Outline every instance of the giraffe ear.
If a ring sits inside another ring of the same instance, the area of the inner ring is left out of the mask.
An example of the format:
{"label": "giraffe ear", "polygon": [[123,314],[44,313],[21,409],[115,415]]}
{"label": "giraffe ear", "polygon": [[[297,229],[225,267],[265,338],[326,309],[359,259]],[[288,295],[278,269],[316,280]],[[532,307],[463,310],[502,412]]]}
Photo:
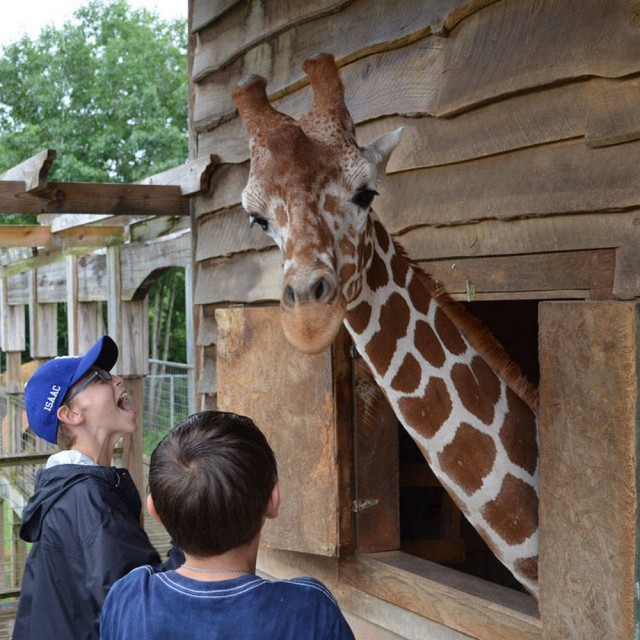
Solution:
{"label": "giraffe ear", "polygon": [[385,175],[387,164],[392,152],[400,142],[403,126],[393,131],[383,134],[371,143],[363,148],[363,152],[366,158],[376,165],[378,177],[379,180]]}

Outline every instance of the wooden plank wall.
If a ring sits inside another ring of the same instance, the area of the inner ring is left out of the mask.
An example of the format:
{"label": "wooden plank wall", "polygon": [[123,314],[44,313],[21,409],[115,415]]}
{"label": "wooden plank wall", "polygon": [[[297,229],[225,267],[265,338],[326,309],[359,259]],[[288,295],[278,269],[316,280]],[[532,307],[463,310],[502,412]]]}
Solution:
{"label": "wooden plank wall", "polygon": [[461,299],[630,300],[640,295],[640,106],[640,24],[635,3],[628,0],[412,0],[391,3],[372,0],[286,0],[274,3],[244,0],[189,0],[192,37],[190,50],[191,96],[190,127],[192,160],[215,154],[219,162],[213,173],[209,190],[193,197],[194,294],[199,407],[216,406],[216,307],[278,301],[281,278],[279,253],[258,228],[250,230],[239,200],[248,174],[248,143],[229,93],[246,74],[259,73],[269,79],[268,91],[277,108],[295,117],[301,116],[312,99],[301,65],[308,56],[324,51],[332,52],[341,67],[348,103],[361,144],[402,125],[404,132],[374,206],[380,218],[413,258]]}
{"label": "wooden plank wall", "polygon": [[[256,228],[249,230],[239,199],[248,173],[248,143],[229,94],[246,73],[260,73],[269,79],[268,89],[278,108],[298,118],[311,99],[301,65],[305,58],[320,51],[331,51],[341,65],[348,105],[357,125],[359,141],[365,143],[384,132],[403,125],[403,139],[391,159],[388,176],[374,205],[379,216],[410,254],[460,298],[473,291],[476,299],[635,298],[640,288],[640,179],[637,170],[640,158],[640,59],[635,53],[640,45],[640,32],[632,4],[626,0],[576,0],[559,3],[552,0],[404,0],[400,3],[367,0],[308,2],[297,0],[275,3],[192,0],[192,152],[196,158],[215,154],[219,160],[209,191],[195,197],[195,302],[200,311],[198,339],[203,363],[215,343],[207,305],[260,302],[279,298],[280,260],[268,238]],[[202,402],[216,390],[214,382],[201,384]]]}

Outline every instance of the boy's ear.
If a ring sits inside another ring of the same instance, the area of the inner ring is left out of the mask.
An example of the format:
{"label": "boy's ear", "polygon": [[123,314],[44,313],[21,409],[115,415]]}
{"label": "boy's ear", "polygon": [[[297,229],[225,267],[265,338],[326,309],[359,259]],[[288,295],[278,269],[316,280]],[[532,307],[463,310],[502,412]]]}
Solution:
{"label": "boy's ear", "polygon": [[57,411],[57,416],[58,420],[68,425],[74,426],[82,423],[83,419],[84,419],[81,413],[77,412],[66,404],[62,404]]}
{"label": "boy's ear", "polygon": [[277,517],[279,510],[281,498],[280,496],[279,485],[280,484],[276,483],[272,491],[271,496],[267,505],[265,516],[266,518],[273,519]]}
{"label": "boy's ear", "polygon": [[151,494],[148,494],[146,501],[147,510],[152,517],[161,524],[163,524],[155,508],[154,502]]}

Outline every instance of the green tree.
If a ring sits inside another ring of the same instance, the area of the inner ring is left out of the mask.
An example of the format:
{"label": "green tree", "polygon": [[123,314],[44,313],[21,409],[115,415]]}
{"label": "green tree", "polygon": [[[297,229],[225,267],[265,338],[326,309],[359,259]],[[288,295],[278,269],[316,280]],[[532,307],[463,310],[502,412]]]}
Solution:
{"label": "green tree", "polygon": [[[132,182],[184,163],[188,155],[187,20],[165,21],[152,11],[131,9],[126,0],[91,0],[74,13],[74,17],[60,28],[46,27],[35,41],[25,37],[0,51],[0,173],[47,147],[56,149],[57,155],[50,174],[51,181]],[[150,352],[183,359],[186,352],[184,331],[177,330],[165,319],[167,312],[162,306],[152,317],[151,335],[159,342],[150,344]],[[184,280],[169,271],[156,286],[165,300],[184,300]],[[35,224],[35,216],[2,213],[1,224]],[[170,347],[166,349],[163,326],[171,337]],[[59,314],[62,333],[66,333],[66,320]],[[173,287],[173,293],[167,293],[167,287]],[[159,324],[157,332],[152,322]]]}
{"label": "green tree", "polygon": [[4,48],[0,60],[0,173],[44,148],[55,148],[58,154],[51,173],[51,180],[131,182],[183,163],[188,153],[187,106],[187,29],[185,20],[165,21],[150,11],[131,9],[126,0],[92,0],[59,29],[47,26],[34,42],[26,37]]}

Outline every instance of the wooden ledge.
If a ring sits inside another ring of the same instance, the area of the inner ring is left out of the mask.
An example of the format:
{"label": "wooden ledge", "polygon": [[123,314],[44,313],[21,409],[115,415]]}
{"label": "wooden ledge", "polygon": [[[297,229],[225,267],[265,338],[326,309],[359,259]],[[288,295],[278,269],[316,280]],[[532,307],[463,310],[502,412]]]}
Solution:
{"label": "wooden ledge", "polygon": [[475,638],[479,640],[541,640],[541,626],[536,601],[530,596],[398,551],[358,556],[340,561],[340,581],[372,595]]}

